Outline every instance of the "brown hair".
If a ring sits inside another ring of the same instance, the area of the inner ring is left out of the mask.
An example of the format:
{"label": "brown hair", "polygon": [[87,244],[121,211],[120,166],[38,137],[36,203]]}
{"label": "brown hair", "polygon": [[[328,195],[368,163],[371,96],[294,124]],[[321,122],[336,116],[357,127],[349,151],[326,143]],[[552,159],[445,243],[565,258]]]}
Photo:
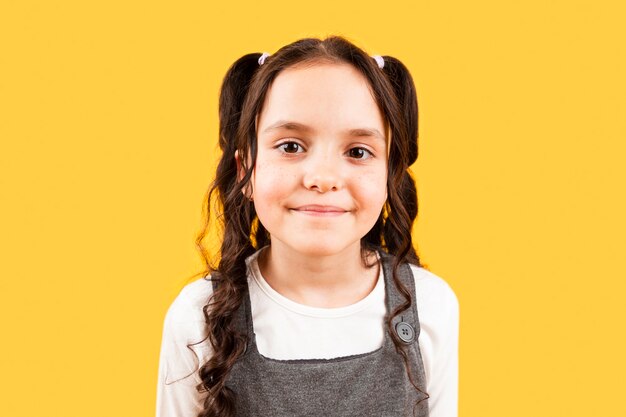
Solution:
{"label": "brown hair", "polygon": [[[380,249],[395,256],[392,266],[394,282],[405,299],[405,303],[386,316],[386,326],[398,352],[402,357],[411,383],[419,391],[409,371],[406,346],[392,329],[391,318],[410,307],[413,301],[410,293],[397,277],[398,266],[405,261],[421,266],[419,258],[413,246],[411,229],[418,212],[416,187],[408,168],[418,157],[418,111],[414,82],[407,68],[396,58],[384,55],[384,68],[380,68],[372,57],[342,36],[330,36],[325,39],[305,38],[284,46],[259,65],[260,52],[241,56],[227,71],[222,84],[219,101],[219,145],[222,151],[215,179],[205,199],[206,216],[204,227],[195,240],[207,267],[203,274],[207,279],[210,274],[219,284],[203,309],[207,327],[207,333],[214,351],[212,357],[198,370],[202,381],[197,387],[198,391],[208,391],[203,410],[197,417],[234,417],[236,396],[225,384],[229,372],[246,347],[246,335],[236,332],[231,318],[242,303],[247,280],[245,259],[257,250],[269,243],[269,234],[256,217],[254,205],[242,192],[250,180],[256,160],[257,143],[255,120],[261,112],[266,94],[276,76],[282,71],[296,64],[314,64],[319,62],[346,63],[352,65],[366,77],[391,135],[388,161],[387,200],[375,225],[361,240],[361,252],[364,259],[367,249]],[[211,214],[211,202],[217,203],[213,211],[223,233],[217,266],[212,266],[207,251],[202,242],[208,231]],[[242,155],[251,155],[251,166],[243,166],[245,175],[239,181],[235,157],[236,150]]]}

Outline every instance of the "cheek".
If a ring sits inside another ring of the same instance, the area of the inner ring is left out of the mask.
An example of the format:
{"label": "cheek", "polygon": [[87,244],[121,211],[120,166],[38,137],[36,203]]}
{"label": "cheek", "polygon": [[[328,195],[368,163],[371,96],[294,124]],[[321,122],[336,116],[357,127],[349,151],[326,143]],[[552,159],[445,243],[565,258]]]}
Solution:
{"label": "cheek", "polygon": [[294,181],[294,177],[292,173],[274,164],[270,164],[262,162],[257,163],[252,181],[253,185],[253,198],[257,208],[257,212],[262,211],[266,207],[279,203],[287,197]]}
{"label": "cheek", "polygon": [[379,213],[387,198],[387,190],[386,173],[368,173],[360,176],[357,180],[358,185],[357,190],[361,204],[364,204],[368,207],[368,211]]}

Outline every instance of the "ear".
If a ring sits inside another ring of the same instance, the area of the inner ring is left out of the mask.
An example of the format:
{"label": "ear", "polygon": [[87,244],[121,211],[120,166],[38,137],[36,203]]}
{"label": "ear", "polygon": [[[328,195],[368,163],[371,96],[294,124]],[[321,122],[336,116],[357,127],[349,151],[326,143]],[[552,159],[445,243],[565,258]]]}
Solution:
{"label": "ear", "polygon": [[236,161],[237,175],[238,182],[239,181],[241,181],[244,175],[244,172],[243,172],[241,160],[237,149],[234,154],[234,157]]}
{"label": "ear", "polygon": [[[237,175],[237,181],[241,181],[245,175],[244,169],[243,169],[240,155],[239,154],[237,149],[234,154],[234,157],[236,161]],[[242,193],[249,199],[252,200],[253,198],[252,196],[250,184],[248,183],[245,188],[242,189]]]}

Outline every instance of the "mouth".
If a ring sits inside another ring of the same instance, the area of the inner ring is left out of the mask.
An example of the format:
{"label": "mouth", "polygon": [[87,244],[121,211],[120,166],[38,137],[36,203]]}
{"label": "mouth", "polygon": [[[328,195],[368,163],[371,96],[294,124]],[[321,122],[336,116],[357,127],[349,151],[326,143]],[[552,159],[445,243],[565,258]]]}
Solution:
{"label": "mouth", "polygon": [[305,205],[299,207],[291,208],[290,211],[311,216],[326,217],[330,217],[339,216],[349,212],[349,210],[344,209],[340,207],[333,206],[317,205]]}

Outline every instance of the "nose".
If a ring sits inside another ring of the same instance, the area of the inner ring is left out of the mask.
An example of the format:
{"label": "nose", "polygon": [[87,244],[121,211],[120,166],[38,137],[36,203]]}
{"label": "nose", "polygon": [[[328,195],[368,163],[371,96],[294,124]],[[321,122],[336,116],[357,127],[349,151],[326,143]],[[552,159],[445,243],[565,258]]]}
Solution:
{"label": "nose", "polygon": [[344,187],[344,181],[341,169],[341,161],[333,158],[327,154],[322,154],[314,158],[310,158],[306,167],[303,180],[303,184],[307,189],[324,193],[330,191],[336,191]]}

